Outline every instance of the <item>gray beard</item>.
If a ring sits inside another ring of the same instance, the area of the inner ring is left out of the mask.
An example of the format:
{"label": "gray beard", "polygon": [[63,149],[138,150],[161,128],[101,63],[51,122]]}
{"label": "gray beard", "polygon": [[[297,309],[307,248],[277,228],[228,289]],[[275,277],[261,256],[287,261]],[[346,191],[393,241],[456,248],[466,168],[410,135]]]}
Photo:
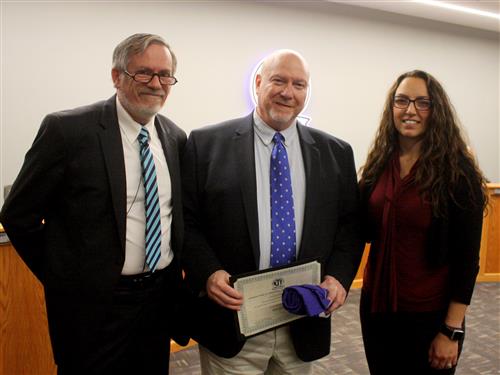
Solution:
{"label": "gray beard", "polygon": [[294,119],[295,117],[292,115],[285,115],[278,113],[271,109],[269,113],[270,117],[276,122],[285,125],[290,124]]}
{"label": "gray beard", "polygon": [[141,117],[152,119],[161,109],[163,107],[160,105],[156,105],[152,108],[153,107],[147,107],[135,105],[131,104],[125,96],[121,96],[120,98],[122,106],[127,110],[132,117],[132,113]]}

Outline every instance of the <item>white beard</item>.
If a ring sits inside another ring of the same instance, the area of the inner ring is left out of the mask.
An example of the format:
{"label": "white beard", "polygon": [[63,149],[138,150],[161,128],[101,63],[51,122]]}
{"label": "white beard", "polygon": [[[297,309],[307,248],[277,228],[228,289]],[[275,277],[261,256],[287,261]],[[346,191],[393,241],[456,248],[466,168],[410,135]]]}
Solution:
{"label": "white beard", "polygon": [[276,111],[272,108],[269,112],[269,114],[273,121],[277,122],[277,123],[285,125],[291,123],[292,121],[295,117],[293,114],[285,114],[281,112]]}

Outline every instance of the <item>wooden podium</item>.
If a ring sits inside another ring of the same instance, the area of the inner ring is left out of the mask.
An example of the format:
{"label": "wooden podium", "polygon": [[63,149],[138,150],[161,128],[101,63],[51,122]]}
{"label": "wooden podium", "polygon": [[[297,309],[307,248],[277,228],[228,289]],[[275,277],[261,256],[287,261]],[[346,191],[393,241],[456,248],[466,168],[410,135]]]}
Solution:
{"label": "wooden podium", "polygon": [[476,281],[491,282],[496,282],[500,281],[500,184],[488,184],[489,195],[490,199],[490,204],[487,215],[484,219],[481,244],[480,263],[480,270]]}
{"label": "wooden podium", "polygon": [[1,345],[0,356],[0,374],[11,375],[56,375],[56,367],[54,363],[49,337],[43,288],[41,284],[22,261],[10,244],[2,244],[0,248],[0,338]]}
{"label": "wooden podium", "polygon": [[[10,244],[2,244],[0,250],[0,375],[56,375],[56,368],[53,359],[48,331],[44,295],[42,286],[25,265]],[[500,281],[500,184],[489,184],[491,203],[487,216],[484,221],[481,247],[481,268],[478,277],[478,281]],[[369,251],[367,247],[361,264],[354,282],[353,287],[361,287],[364,267]],[[173,350],[180,350],[178,346],[172,345]]]}

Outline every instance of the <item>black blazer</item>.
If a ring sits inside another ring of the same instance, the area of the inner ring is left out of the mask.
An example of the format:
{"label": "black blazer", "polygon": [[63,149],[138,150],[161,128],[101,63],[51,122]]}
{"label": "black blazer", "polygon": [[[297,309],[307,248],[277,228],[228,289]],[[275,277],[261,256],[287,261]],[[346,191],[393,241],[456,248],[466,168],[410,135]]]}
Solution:
{"label": "black blazer", "polygon": [[[253,119],[251,115],[193,131],[188,140],[183,161],[183,194],[185,213],[185,233],[184,264],[187,280],[195,294],[204,293],[207,277],[221,268],[234,275],[257,270],[260,256],[255,169]],[[298,255],[298,260],[320,257],[324,273],[336,277],[348,291],[357,270],[363,249],[359,234],[358,215],[358,190],[352,150],[348,144],[334,137],[315,129],[299,125],[298,130],[306,174],[306,192],[304,222],[301,244]],[[244,343],[237,340],[232,311],[222,308],[205,297],[197,300],[192,336],[219,356],[232,357],[240,351]],[[291,324],[291,331],[297,355],[304,361],[309,361],[328,355],[330,347],[330,319],[308,318],[299,320]]]}
{"label": "black blazer", "polygon": [[[462,176],[453,190],[454,198],[449,198],[445,208],[445,213],[440,218],[433,214],[427,238],[426,249],[426,257],[430,267],[439,267],[446,264],[450,266],[449,296],[450,300],[469,305],[471,301],[477,275],[479,271],[479,258],[483,218],[483,199],[480,181],[476,181],[472,186],[468,186],[467,180]],[[377,227],[372,221],[368,212],[369,199],[375,187],[373,184],[363,184],[361,188],[361,204],[363,235],[367,243],[371,242],[377,235],[373,229]],[[469,161],[463,159],[460,163],[460,168],[473,180],[475,173]]]}
{"label": "black blazer", "polygon": [[[2,208],[0,219],[15,249],[44,286],[52,345],[56,361],[68,346],[85,345],[92,336],[95,328],[99,326],[111,301],[112,288],[119,280],[125,257],[126,213],[126,179],[122,143],[117,117],[115,95],[108,100],[71,110],[51,114],[45,117],[31,149],[27,152],[23,166]],[[183,225],[179,160],[186,141],[186,134],[167,118],[157,114],[155,124],[162,144],[169,170],[172,187],[173,212],[172,229],[172,246],[175,256],[173,267],[177,267],[180,283],[181,277],[179,257],[183,242]]]}

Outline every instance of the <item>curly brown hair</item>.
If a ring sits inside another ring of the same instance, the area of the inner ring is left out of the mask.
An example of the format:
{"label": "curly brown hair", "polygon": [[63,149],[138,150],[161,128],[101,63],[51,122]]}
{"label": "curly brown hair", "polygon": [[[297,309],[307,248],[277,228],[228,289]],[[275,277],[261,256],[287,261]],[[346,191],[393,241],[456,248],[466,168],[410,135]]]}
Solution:
{"label": "curly brown hair", "polygon": [[[423,79],[426,84],[432,103],[431,112],[427,121],[428,126],[422,141],[419,165],[416,171],[415,181],[420,191],[430,203],[435,216],[441,216],[445,215],[447,204],[450,198],[457,203],[454,191],[460,180],[466,182],[468,194],[473,204],[481,205],[485,208],[488,200],[487,195],[486,180],[464,140],[456,113],[448,96],[439,82],[429,73],[419,70],[414,70],[400,75],[391,87],[388,93],[379,127],[365,163],[361,170],[360,184],[373,186],[379,178],[393,153],[398,147],[398,136],[393,117],[393,100],[396,90],[404,79],[410,77]],[[477,186],[481,186],[482,194],[482,199],[478,200]]]}

